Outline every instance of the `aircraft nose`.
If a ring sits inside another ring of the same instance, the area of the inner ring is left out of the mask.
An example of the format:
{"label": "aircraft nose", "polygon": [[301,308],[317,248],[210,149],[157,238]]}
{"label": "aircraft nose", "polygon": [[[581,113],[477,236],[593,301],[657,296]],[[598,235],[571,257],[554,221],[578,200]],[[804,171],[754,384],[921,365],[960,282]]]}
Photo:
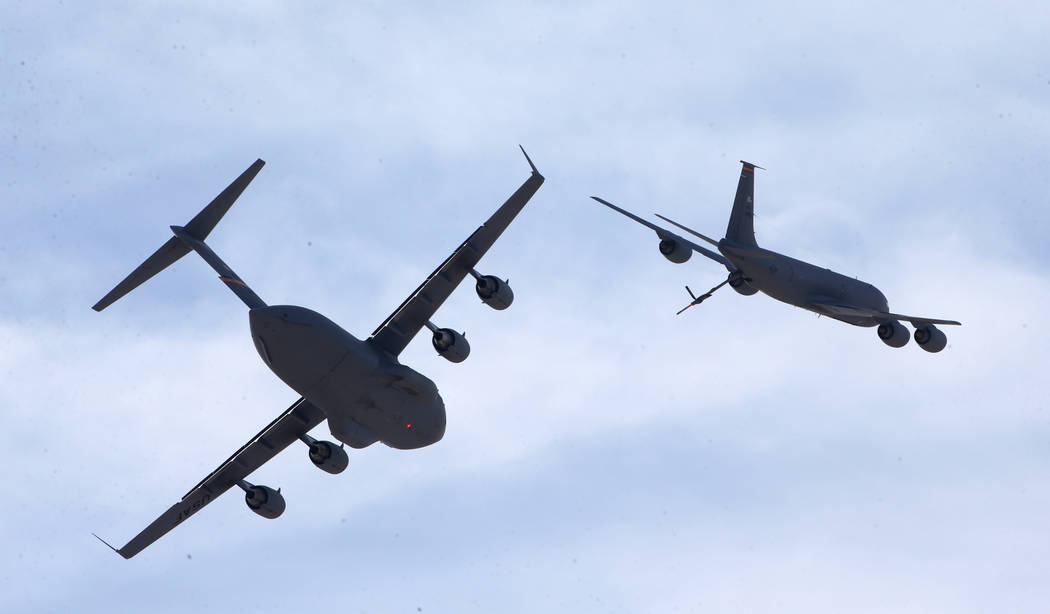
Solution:
{"label": "aircraft nose", "polygon": [[406,438],[403,444],[406,449],[413,449],[425,447],[433,444],[439,441],[443,438],[445,431],[445,423],[443,419],[438,422],[425,421],[413,423],[409,422],[405,424],[405,434]]}
{"label": "aircraft nose", "polygon": [[425,432],[421,432],[420,440],[426,440],[425,445],[429,445],[437,442],[441,440],[445,434],[446,422],[444,412],[439,416],[435,416],[432,422],[428,424]]}
{"label": "aircraft nose", "polygon": [[406,417],[398,417],[401,423],[402,431],[402,440],[398,446],[407,449],[415,449],[431,445],[441,440],[445,434],[446,424],[446,416],[443,403],[438,396],[438,402],[422,411],[414,412],[414,417],[410,419]]}
{"label": "aircraft nose", "polygon": [[440,410],[435,412],[432,418],[428,429],[427,438],[429,441],[427,445],[440,441],[444,436],[446,428],[446,414],[443,401],[440,397],[436,395],[436,388],[435,395],[437,396]]}

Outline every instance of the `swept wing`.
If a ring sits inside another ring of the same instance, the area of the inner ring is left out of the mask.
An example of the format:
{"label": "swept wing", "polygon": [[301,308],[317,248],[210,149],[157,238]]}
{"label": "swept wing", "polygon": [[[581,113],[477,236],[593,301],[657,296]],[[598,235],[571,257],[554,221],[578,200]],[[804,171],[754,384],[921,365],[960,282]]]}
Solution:
{"label": "swept wing", "polygon": [[[725,257],[718,253],[696,244],[671,231],[664,229],[633,214],[599,197],[591,196],[592,199],[655,231],[660,240],[671,239],[689,247],[690,249],[726,266],[731,271],[735,271],[736,267],[729,262]],[[717,246],[717,242],[663,217],[657,216]]]}
{"label": "swept wing", "polygon": [[129,559],[170,531],[249,475],[324,420],[325,416],[321,410],[305,399],[301,398],[292,405],[192,489],[181,499],[121,548],[110,547],[124,558]]}
{"label": "swept wing", "polygon": [[906,321],[916,326],[921,326],[926,324],[955,325],[961,325],[961,323],[953,320],[919,317],[887,312],[869,308],[856,306],[831,301],[815,300],[809,303],[818,311],[824,311],[836,315],[858,317],[869,317],[881,323],[892,320]]}
{"label": "swept wing", "polygon": [[544,178],[525,153],[533,173],[485,223],[475,231],[440,265],[421,284],[372,334],[368,341],[393,356],[397,357],[504,231],[519,212],[544,182]]}

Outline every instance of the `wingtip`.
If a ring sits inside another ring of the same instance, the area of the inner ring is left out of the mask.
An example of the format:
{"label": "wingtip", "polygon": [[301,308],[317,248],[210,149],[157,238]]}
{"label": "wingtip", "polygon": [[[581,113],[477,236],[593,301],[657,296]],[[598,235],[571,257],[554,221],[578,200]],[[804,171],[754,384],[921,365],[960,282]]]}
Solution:
{"label": "wingtip", "polygon": [[126,559],[130,558],[123,553],[119,550],[107,542],[102,538],[96,534],[92,533],[93,536],[116,553]]}
{"label": "wingtip", "polygon": [[537,175],[541,175],[540,174],[536,166],[526,152],[521,144],[519,144],[519,148],[522,152],[531,168],[533,173]]}

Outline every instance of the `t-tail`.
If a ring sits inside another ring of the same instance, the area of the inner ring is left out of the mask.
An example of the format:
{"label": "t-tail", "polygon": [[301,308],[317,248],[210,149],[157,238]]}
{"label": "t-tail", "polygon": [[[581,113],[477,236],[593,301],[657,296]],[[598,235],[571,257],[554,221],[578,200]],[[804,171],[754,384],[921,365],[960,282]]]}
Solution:
{"label": "t-tail", "polygon": [[101,311],[191,251],[195,251],[218,273],[221,280],[250,308],[265,307],[265,303],[204,242],[206,238],[265,164],[260,158],[248,168],[188,223],[184,226],[170,226],[174,235],[94,306],[94,310]]}
{"label": "t-tail", "polygon": [[739,246],[757,247],[754,232],[754,170],[760,167],[745,161],[741,161],[742,169],[732,210],[725,236],[726,240]]}

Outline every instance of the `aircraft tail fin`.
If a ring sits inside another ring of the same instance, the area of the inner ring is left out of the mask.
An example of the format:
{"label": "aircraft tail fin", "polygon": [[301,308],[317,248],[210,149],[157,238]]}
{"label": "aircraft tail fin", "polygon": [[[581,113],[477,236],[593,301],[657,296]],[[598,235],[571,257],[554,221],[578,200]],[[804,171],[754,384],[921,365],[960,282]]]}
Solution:
{"label": "aircraft tail fin", "polygon": [[741,161],[742,167],[741,173],[732,210],[725,237],[727,240],[740,246],[757,247],[757,243],[755,239],[753,222],[754,214],[754,170],[760,167],[745,161]]}
{"label": "aircraft tail fin", "polygon": [[192,219],[185,227],[171,227],[176,236],[170,239],[98,302],[92,308],[96,311],[101,311],[194,249],[218,271],[223,281],[250,307],[266,305],[202,242],[208,235],[266,163],[260,158],[246,170]]}

